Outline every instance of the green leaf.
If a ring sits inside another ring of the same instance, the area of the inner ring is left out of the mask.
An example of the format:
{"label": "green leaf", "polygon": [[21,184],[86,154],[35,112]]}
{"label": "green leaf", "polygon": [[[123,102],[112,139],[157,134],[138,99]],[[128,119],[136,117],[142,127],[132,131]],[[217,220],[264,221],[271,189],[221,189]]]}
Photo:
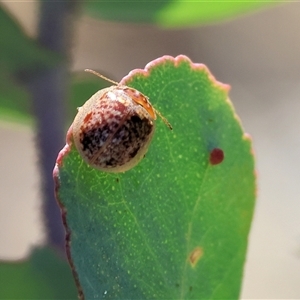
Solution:
{"label": "green leaf", "polygon": [[76,290],[72,276],[67,262],[60,257],[51,249],[43,248],[45,249],[36,249],[28,260],[15,262],[0,262],[0,280],[1,284],[0,293],[0,299],[77,299]]}
{"label": "green leaf", "polygon": [[88,13],[89,13],[93,16],[108,20],[123,22],[136,22],[151,23],[155,22],[155,19],[158,12],[169,5],[173,0],[161,1],[121,1],[123,0],[103,1],[101,0],[96,2],[85,1],[85,7]]}
{"label": "green leaf", "polygon": [[221,21],[247,12],[253,10],[278,2],[277,0],[259,1],[243,1],[237,0],[229,1],[225,0],[215,1],[187,1],[177,0],[155,1],[131,1],[115,0],[111,1],[102,0],[98,1],[85,1],[86,10],[93,16],[108,20],[124,22],[153,23],[170,27],[187,26],[199,24],[204,24]]}
{"label": "green leaf", "polygon": [[59,155],[54,173],[56,191],[67,227],[70,258],[78,275],[77,282],[86,299],[228,299],[237,299],[239,295],[246,252],[247,241],[254,205],[255,191],[254,164],[249,137],[244,134],[227,95],[229,87],[216,81],[204,65],[194,64],[185,56],[172,57],[166,56],[151,62],[144,70],[135,70],[121,82],[137,89],[149,97],[153,105],[169,120],[173,127],[173,132],[158,118],[154,137],[146,156],[136,167],[124,173],[106,173],[93,169],[83,162],[72,142],[72,133],[70,129],[67,139],[68,143]]}

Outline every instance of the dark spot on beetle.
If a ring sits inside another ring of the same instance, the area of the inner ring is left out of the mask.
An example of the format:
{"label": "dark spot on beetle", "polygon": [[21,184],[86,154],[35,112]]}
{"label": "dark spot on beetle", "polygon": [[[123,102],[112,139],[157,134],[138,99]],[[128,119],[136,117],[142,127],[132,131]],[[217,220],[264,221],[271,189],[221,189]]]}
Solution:
{"label": "dark spot on beetle", "polygon": [[141,148],[137,148],[128,155],[132,158],[135,157],[135,156],[139,150]]}
{"label": "dark spot on beetle", "polygon": [[188,258],[190,263],[193,266],[191,267],[195,267],[200,258],[203,256],[203,249],[200,247],[196,247],[190,254]]}
{"label": "dark spot on beetle", "polygon": [[107,160],[106,161],[105,163],[107,167],[114,166],[115,166],[116,163],[114,158],[111,158]]}
{"label": "dark spot on beetle", "polygon": [[95,126],[91,129],[87,131],[83,131],[81,132],[80,141],[82,146],[82,150],[84,151],[88,151],[91,156],[95,155],[99,150],[101,148],[100,145],[104,143],[107,139],[109,135],[110,129],[108,125],[107,124],[101,127]]}
{"label": "dark spot on beetle", "polygon": [[134,115],[131,117],[131,121],[134,123],[139,123],[140,125],[141,121],[141,118],[138,116]]}
{"label": "dark spot on beetle", "polygon": [[224,159],[224,153],[222,149],[218,148],[214,148],[210,153],[210,156],[209,160],[211,165],[216,165],[221,163]]}

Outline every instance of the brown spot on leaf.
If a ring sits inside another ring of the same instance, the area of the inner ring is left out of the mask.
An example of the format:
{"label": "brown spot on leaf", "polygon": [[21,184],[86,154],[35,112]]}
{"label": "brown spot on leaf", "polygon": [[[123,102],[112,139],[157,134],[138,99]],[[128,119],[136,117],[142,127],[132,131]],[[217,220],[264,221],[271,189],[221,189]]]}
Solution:
{"label": "brown spot on leaf", "polygon": [[223,150],[218,148],[214,148],[210,153],[210,164],[215,165],[220,164],[224,159],[224,154]]}
{"label": "brown spot on leaf", "polygon": [[190,253],[189,258],[189,262],[191,263],[192,267],[196,267],[195,266],[199,260],[203,255],[203,249],[201,247],[197,247]]}

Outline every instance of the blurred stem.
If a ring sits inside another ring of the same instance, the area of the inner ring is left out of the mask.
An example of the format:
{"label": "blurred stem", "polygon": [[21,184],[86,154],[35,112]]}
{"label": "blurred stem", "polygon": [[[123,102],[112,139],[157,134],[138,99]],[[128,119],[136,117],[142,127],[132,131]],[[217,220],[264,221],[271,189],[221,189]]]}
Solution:
{"label": "blurred stem", "polygon": [[65,235],[60,211],[54,196],[54,186],[52,174],[53,169],[58,153],[65,144],[65,124],[66,117],[65,106],[69,84],[68,66],[67,59],[70,56],[69,49],[71,33],[73,26],[72,18],[74,16],[76,1],[40,1],[40,16],[37,41],[40,45],[59,54],[62,58],[62,63],[52,68],[38,72],[30,82],[30,88],[32,93],[34,110],[37,122],[37,145],[39,153],[41,178],[42,178],[42,194],[44,207],[43,208],[45,224],[48,235],[48,242],[60,250],[65,251]]}

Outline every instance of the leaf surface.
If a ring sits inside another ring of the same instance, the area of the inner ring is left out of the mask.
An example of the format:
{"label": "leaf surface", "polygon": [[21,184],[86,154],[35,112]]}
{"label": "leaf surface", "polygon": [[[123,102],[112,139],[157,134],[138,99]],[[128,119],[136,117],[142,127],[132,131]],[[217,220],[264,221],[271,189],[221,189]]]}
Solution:
{"label": "leaf surface", "polygon": [[124,173],[110,174],[93,169],[83,162],[72,142],[72,130],[68,133],[67,144],[59,155],[54,173],[57,197],[60,202],[67,230],[67,244],[69,256],[80,292],[87,299],[209,299],[225,298],[237,299],[239,295],[246,252],[248,234],[254,206],[255,190],[254,165],[250,140],[244,133],[228,98],[229,87],[216,81],[204,65],[194,64],[185,56],[172,57],[165,56],[148,64],[144,70],[135,70],[120,82],[137,89],[149,97],[152,104],[169,120],[173,127],[173,132],[159,118],[153,140],[145,157],[136,167]]}

